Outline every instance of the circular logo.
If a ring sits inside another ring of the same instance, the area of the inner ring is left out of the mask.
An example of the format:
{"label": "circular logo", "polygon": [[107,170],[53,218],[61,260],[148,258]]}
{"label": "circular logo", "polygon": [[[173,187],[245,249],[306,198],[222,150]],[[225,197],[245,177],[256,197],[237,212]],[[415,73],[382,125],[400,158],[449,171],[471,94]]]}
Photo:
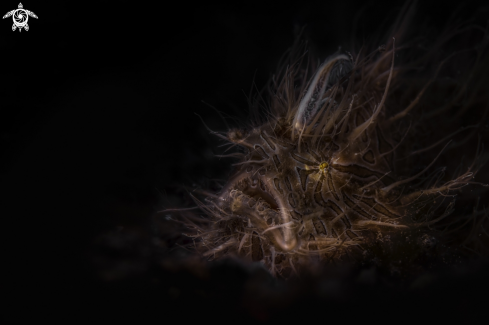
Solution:
{"label": "circular logo", "polygon": [[21,27],[26,25],[28,18],[27,12],[25,10],[21,9],[17,9],[14,13],[13,15],[13,19],[16,26]]}

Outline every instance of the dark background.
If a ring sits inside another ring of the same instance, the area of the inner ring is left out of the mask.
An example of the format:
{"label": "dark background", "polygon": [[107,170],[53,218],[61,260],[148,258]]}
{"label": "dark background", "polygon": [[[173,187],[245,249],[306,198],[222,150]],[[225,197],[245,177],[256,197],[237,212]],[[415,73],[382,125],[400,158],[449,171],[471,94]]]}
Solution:
{"label": "dark background", "polygon": [[[1,159],[0,163],[1,203],[1,297],[0,317],[15,324],[49,319],[70,323],[99,319],[163,320],[177,314],[184,320],[192,317],[219,318],[231,311],[241,320],[279,318],[310,306],[322,317],[333,317],[332,312],[307,293],[330,282],[296,285],[294,291],[300,298],[275,306],[276,313],[244,308],[241,298],[244,284],[258,274],[258,282],[271,283],[267,276],[231,262],[211,266],[207,276],[193,274],[193,266],[161,267],[161,256],[170,256],[168,243],[154,244],[165,232],[165,223],[155,228],[152,219],[155,211],[186,203],[177,186],[203,182],[210,178],[226,178],[230,163],[213,157],[222,143],[207,132],[196,113],[214,130],[225,131],[228,127],[215,111],[201,102],[206,101],[236,119],[225,119],[231,125],[247,125],[247,96],[254,80],[259,90],[276,68],[277,60],[292,43],[301,26],[306,25],[305,33],[317,54],[326,55],[341,46],[347,50],[353,36],[366,39],[389,26],[401,9],[403,1],[303,1],[295,3],[250,3],[218,5],[205,2],[195,3],[108,2],[81,3],[24,1],[24,8],[36,13],[40,19],[29,18],[30,31],[11,32],[12,18],[0,21],[1,72],[0,109]],[[398,293],[395,289],[349,288],[354,295],[398,306],[401,315],[444,298],[465,315],[476,318],[483,302],[475,298],[488,285],[483,280],[488,267],[478,264],[469,267],[455,280],[450,270],[440,270],[439,283],[429,288],[432,296]],[[489,7],[481,2],[467,1],[460,7],[423,3],[418,6],[418,23],[429,21],[434,27],[425,33],[437,33],[453,13],[487,23]],[[331,304],[347,318],[353,316],[347,306],[361,306],[363,301],[333,296]],[[18,6],[18,2],[3,1],[1,7],[2,15]],[[107,243],[116,232],[116,244]],[[280,308],[293,304],[286,312]]]}

